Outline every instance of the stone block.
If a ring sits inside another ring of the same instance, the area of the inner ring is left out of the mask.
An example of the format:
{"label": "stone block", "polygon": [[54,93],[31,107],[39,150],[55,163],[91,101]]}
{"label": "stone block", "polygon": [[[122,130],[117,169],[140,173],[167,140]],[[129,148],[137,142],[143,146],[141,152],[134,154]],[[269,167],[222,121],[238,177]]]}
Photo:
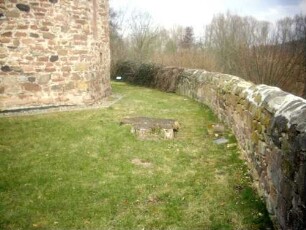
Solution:
{"label": "stone block", "polygon": [[45,70],[45,72],[55,72],[56,70],[56,68],[54,67],[46,67]]}
{"label": "stone block", "polygon": [[34,77],[28,77],[28,81],[32,83],[36,81],[36,78]]}
{"label": "stone block", "polygon": [[32,92],[36,92],[41,91],[41,87],[37,84],[33,83],[23,83],[22,85],[24,89],[24,90]]}
{"label": "stone block", "polygon": [[24,73],[31,73],[35,72],[34,66],[30,65],[29,65],[22,66],[22,69]]}
{"label": "stone block", "polygon": [[10,43],[11,41],[11,39],[7,37],[0,37],[0,43],[2,44],[6,43]]}
{"label": "stone block", "polygon": [[51,55],[49,60],[51,61],[49,62],[55,62],[59,60],[59,59],[58,55]]}
{"label": "stone block", "polygon": [[20,45],[20,40],[18,39],[13,39],[13,45],[17,47]]}
{"label": "stone block", "polygon": [[19,30],[26,30],[30,27],[27,25],[18,25],[17,28]]}
{"label": "stone block", "polygon": [[161,119],[145,117],[136,117],[134,118],[126,118],[122,120],[120,124],[122,125],[126,125],[127,124],[132,126],[131,132],[135,134],[138,138],[142,140],[149,139],[163,138],[164,139],[173,139],[175,135],[175,132],[177,132],[179,128],[179,126],[178,122],[172,119]]}
{"label": "stone block", "polygon": [[68,54],[68,50],[62,49],[58,50],[57,52],[60,56],[64,56]]}
{"label": "stone block", "polygon": [[1,67],[1,71],[4,72],[8,72],[12,71],[11,67],[7,65],[5,65]]}
{"label": "stone block", "polygon": [[39,38],[39,34],[35,33],[30,33],[30,37],[35,38]]}
{"label": "stone block", "polygon": [[87,71],[88,71],[89,67],[89,64],[87,63],[77,63],[74,67],[74,71],[82,72]]}
{"label": "stone block", "polygon": [[0,20],[2,20],[6,19],[6,15],[2,12],[0,12]]}
{"label": "stone block", "polygon": [[20,11],[13,9],[14,10],[6,11],[6,17],[9,18],[19,18],[20,16]]}
{"label": "stone block", "polygon": [[53,85],[51,86],[51,90],[56,92],[61,91],[63,90],[63,86],[58,84],[59,85]]}
{"label": "stone block", "polygon": [[18,3],[17,5],[16,3],[16,6],[20,11],[27,12],[27,13],[30,12],[30,6],[25,4]]}
{"label": "stone block", "polygon": [[81,81],[77,83],[77,89],[81,90],[82,91],[87,91],[89,87],[88,84],[88,82],[82,81]]}
{"label": "stone block", "polygon": [[22,39],[21,42],[22,44],[27,45],[32,45],[34,42],[34,40],[30,38],[28,39]]}
{"label": "stone block", "polygon": [[48,57],[44,56],[45,57],[39,57],[38,56],[37,61],[42,62],[47,62],[49,60]]}
{"label": "stone block", "polygon": [[12,32],[10,31],[8,32],[2,33],[1,36],[4,37],[12,37]]}
{"label": "stone block", "polygon": [[265,155],[266,154],[267,144],[266,143],[262,141],[258,141],[258,153],[262,155]]}
{"label": "stone block", "polygon": [[50,74],[47,74],[39,76],[38,80],[38,84],[43,85],[47,84],[50,80],[51,78]]}
{"label": "stone block", "polygon": [[75,88],[75,83],[71,81],[72,82],[70,82],[66,84],[65,83],[64,90],[69,91],[67,90],[71,90]]}
{"label": "stone block", "polygon": [[64,72],[70,72],[71,71],[71,67],[69,66],[63,66],[61,70]]}
{"label": "stone block", "polygon": [[1,47],[0,45],[0,53],[5,53],[6,55],[7,49],[5,47]]}
{"label": "stone block", "polygon": [[47,32],[44,32],[43,34],[43,38],[46,39],[54,39],[55,37],[55,35],[51,33]]}
{"label": "stone block", "polygon": [[299,146],[298,150],[299,149],[302,151],[306,152],[306,133],[302,133],[297,136],[298,142],[297,142]]}
{"label": "stone block", "polygon": [[14,36],[17,37],[27,37],[27,34],[24,32],[16,32]]}
{"label": "stone block", "polygon": [[74,40],[81,40],[86,41],[87,40],[87,36],[85,35],[80,35],[76,34],[78,35],[74,35],[73,39],[74,37]]}

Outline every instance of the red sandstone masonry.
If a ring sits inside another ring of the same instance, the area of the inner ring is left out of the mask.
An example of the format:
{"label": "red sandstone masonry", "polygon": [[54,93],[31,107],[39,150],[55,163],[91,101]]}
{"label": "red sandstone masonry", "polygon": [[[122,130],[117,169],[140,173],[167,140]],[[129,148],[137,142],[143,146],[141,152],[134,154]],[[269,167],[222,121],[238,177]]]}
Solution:
{"label": "red sandstone masonry", "polygon": [[80,0],[76,1],[54,0],[4,0],[0,0],[0,110],[24,107],[55,105],[72,105],[92,104],[98,102],[104,97],[109,95],[111,91],[109,77],[110,59],[108,17],[108,0]]}

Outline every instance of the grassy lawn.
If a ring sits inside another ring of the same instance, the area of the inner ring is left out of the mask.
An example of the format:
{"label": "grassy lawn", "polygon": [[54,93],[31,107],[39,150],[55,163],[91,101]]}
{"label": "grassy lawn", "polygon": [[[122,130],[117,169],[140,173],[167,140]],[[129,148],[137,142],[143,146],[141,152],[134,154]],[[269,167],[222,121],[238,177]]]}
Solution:
{"label": "grassy lawn", "polygon": [[[113,83],[113,91],[124,95],[123,99],[109,108],[94,110],[54,113],[22,117],[0,118],[0,229],[236,229],[264,229],[271,225],[263,204],[255,194],[250,185],[250,181],[245,164],[239,158],[239,153],[236,147],[230,149],[223,145],[215,145],[206,128],[217,121],[211,111],[206,107],[183,97],[173,94],[167,94],[155,90],[131,86],[120,83]],[[177,119],[181,126],[175,140],[137,140],[130,132],[129,127],[119,125],[121,118],[135,116],[146,116]],[[134,164],[136,158],[148,164]]]}

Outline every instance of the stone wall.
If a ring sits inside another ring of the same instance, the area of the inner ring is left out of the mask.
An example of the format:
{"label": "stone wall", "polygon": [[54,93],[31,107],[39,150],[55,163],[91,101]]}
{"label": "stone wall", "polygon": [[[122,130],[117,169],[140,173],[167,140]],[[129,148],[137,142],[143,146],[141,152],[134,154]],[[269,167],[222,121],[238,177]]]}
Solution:
{"label": "stone wall", "polygon": [[223,74],[207,72],[202,70],[189,70],[185,69],[182,73],[178,82],[177,93],[188,96],[209,106],[218,115],[219,119],[225,122],[232,128],[246,159],[259,192],[265,199],[267,208],[276,226],[281,229],[306,229],[306,124],[306,100],[292,95],[277,88],[264,85],[255,85],[237,77]]}
{"label": "stone wall", "polygon": [[80,0],[76,1],[64,0],[0,0],[0,110],[35,107],[67,105],[86,105],[95,103],[111,93],[109,78],[110,64],[108,16],[108,0]]}
{"label": "stone wall", "polygon": [[[219,118],[231,127],[237,139],[250,170],[259,193],[264,198],[268,210],[276,227],[280,229],[306,229],[306,100],[285,92],[277,88],[264,85],[255,85],[234,76],[224,74],[208,72],[203,70],[195,70],[172,67],[157,67],[152,69],[155,74],[150,85],[164,91],[173,92],[190,97],[209,106]],[[139,71],[135,70],[136,78]]]}

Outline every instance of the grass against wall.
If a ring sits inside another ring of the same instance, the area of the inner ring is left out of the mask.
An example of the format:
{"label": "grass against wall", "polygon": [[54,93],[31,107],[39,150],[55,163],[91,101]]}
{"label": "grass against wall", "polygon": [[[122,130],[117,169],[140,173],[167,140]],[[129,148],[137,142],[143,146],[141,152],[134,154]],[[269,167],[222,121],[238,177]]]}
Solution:
{"label": "grass against wall", "polygon": [[[207,133],[207,126],[217,121],[209,109],[186,98],[149,89],[128,86],[117,82],[113,86],[114,92],[123,94],[124,98],[110,108],[90,111],[66,112],[32,116],[0,119],[0,229],[7,229],[262,229],[271,225],[263,204],[255,194],[251,187],[246,168],[236,148],[231,149],[213,144],[212,139]],[[142,141],[135,139],[128,127],[119,126],[120,119],[131,116],[148,116],[177,119],[182,124],[176,140]],[[135,159],[148,163],[149,167],[132,164]]]}

